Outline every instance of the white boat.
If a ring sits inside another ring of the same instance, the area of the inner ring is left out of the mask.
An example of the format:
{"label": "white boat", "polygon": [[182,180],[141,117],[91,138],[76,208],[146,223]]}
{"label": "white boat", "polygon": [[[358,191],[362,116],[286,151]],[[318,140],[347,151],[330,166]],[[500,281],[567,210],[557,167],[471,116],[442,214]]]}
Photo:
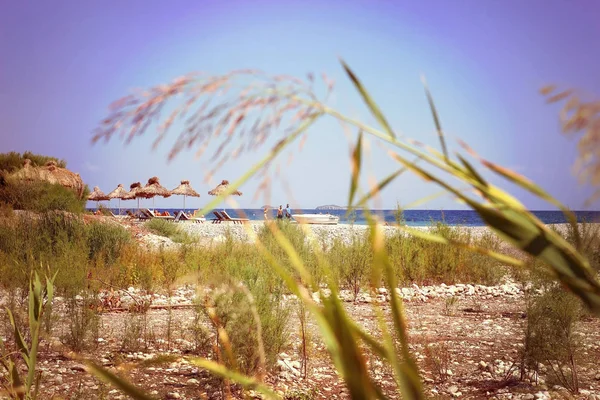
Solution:
{"label": "white boat", "polygon": [[324,224],[333,225],[338,224],[340,217],[329,214],[292,214],[292,218],[296,221],[301,224]]}

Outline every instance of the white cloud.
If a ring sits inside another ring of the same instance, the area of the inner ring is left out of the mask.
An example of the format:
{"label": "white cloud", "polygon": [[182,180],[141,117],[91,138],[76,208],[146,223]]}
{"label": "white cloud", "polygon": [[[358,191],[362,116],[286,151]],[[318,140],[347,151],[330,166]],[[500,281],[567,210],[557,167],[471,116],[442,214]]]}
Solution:
{"label": "white cloud", "polygon": [[84,165],[84,167],[88,170],[92,172],[95,172],[100,170],[100,167],[97,165],[93,164],[88,161],[86,161]]}

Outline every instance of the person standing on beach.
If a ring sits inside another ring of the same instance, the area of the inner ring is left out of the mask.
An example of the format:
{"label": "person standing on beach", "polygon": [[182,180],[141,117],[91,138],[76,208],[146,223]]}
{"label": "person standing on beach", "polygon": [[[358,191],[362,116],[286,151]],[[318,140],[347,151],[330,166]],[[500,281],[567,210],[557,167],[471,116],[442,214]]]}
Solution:
{"label": "person standing on beach", "polygon": [[286,217],[287,219],[291,219],[291,210],[289,204],[287,204],[286,207],[285,212],[286,210]]}
{"label": "person standing on beach", "polygon": [[267,220],[268,220],[268,209],[269,211],[268,207],[265,207],[264,210],[264,219]]}
{"label": "person standing on beach", "polygon": [[277,219],[283,219],[283,212],[282,205],[280,205],[277,213]]}

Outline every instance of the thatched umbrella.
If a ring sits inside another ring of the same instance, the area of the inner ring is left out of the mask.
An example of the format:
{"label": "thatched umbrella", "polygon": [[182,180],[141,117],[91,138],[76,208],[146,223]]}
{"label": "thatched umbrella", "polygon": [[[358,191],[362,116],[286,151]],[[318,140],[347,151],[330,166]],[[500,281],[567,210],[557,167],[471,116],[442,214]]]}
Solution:
{"label": "thatched umbrella", "polygon": [[[207,193],[212,196],[217,196],[221,194],[227,189],[229,185],[229,181],[225,180],[223,180],[219,185]],[[242,196],[242,192],[236,190],[236,191],[230,194],[233,195]]]}
{"label": "thatched umbrella", "polygon": [[184,213],[186,208],[185,205],[185,201],[187,196],[196,197],[200,197],[200,194],[195,191],[191,186],[189,181],[187,180],[182,180],[179,186],[171,191],[172,196],[173,195],[183,195],[183,203]]}
{"label": "thatched umbrella", "polygon": [[95,186],[92,192],[88,197],[88,200],[97,202],[97,208],[99,208],[99,202],[109,200],[109,197],[103,192],[102,192],[98,186]]}
{"label": "thatched umbrella", "polygon": [[124,188],[122,184],[118,184],[117,188],[115,189],[107,195],[110,199],[119,199],[119,207],[118,205],[119,213],[120,216],[121,206],[121,200],[127,198],[128,193]]}
{"label": "thatched umbrella", "polygon": [[85,185],[79,174],[73,172],[67,169],[58,167],[55,161],[48,161],[44,166],[35,167],[31,165],[31,160],[25,158],[23,168],[22,168],[7,176],[12,179],[31,182],[34,181],[46,181],[52,184],[59,184],[72,190],[82,199],[85,188]]}
{"label": "thatched umbrella", "polygon": [[126,193],[123,197],[123,200],[126,200],[137,199],[137,207],[139,211],[139,200],[140,196],[138,196],[139,191],[142,189],[141,183],[139,182],[135,182],[130,185],[130,191]]}
{"label": "thatched umbrella", "polygon": [[156,196],[160,196],[166,198],[171,196],[171,192],[167,189],[161,185],[160,185],[158,177],[151,177],[146,185],[138,191],[137,196],[145,198],[153,198],[153,211],[154,209],[154,201]]}

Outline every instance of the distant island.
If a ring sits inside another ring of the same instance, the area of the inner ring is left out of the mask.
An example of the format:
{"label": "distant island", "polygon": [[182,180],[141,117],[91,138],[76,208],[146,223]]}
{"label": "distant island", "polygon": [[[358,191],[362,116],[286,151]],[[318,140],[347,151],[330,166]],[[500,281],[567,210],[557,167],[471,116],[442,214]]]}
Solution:
{"label": "distant island", "polygon": [[273,206],[268,205],[264,205],[260,208],[262,209],[266,209],[264,208],[271,209],[278,208]]}
{"label": "distant island", "polygon": [[317,210],[344,210],[348,208],[346,207],[336,205],[324,205],[316,207]]}

